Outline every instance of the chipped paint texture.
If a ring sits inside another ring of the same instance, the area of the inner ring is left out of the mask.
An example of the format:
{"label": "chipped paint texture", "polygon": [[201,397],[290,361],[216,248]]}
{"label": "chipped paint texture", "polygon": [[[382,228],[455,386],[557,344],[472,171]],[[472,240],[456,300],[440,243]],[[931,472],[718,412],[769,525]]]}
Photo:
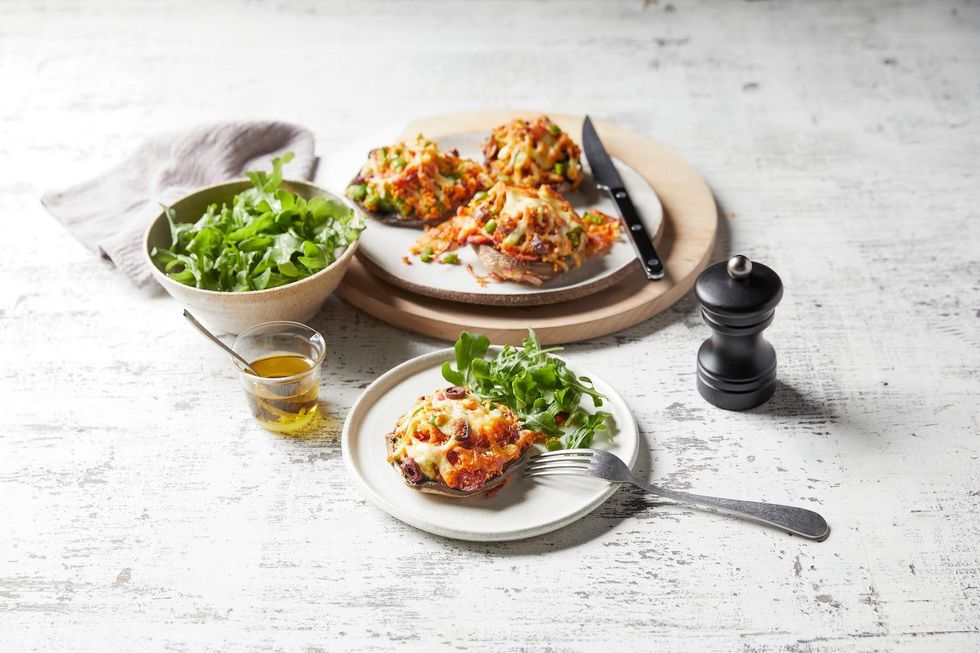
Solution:
{"label": "chipped paint texture", "polygon": [[[692,1],[412,3],[49,3],[12,0],[0,5],[0,175],[4,244],[0,265],[0,646],[1,650],[473,650],[579,651],[602,650],[780,651],[977,650],[980,619],[980,214],[980,4],[964,2],[750,3]],[[185,324],[172,300],[138,292],[43,213],[39,193],[81,180],[116,162],[150,131],[230,117],[277,117],[309,125],[325,158],[359,134],[435,112],[501,106],[589,113],[664,141],[701,169],[720,200],[721,235],[717,258],[737,249],[780,272],[787,290],[768,335],[779,353],[781,386],[767,406],[740,415],[712,409],[694,391],[695,351],[707,333],[690,298],[627,332],[569,347],[567,356],[614,382],[635,410],[644,438],[638,473],[677,488],[808,506],[823,512],[835,529],[822,545],[622,490],[593,514],[558,532],[519,544],[465,544],[419,533],[369,506],[347,481],[337,440],[343,417],[360,390],[392,365],[443,345],[377,322],[332,298],[313,322],[331,345],[322,388],[328,414],[314,438],[289,439],[267,434],[250,421],[230,363]]]}

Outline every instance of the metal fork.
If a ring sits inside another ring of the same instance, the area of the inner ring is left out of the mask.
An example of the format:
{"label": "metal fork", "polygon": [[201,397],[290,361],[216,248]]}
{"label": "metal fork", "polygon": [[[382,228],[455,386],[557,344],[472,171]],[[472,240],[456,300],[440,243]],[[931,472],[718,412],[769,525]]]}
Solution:
{"label": "metal fork", "polygon": [[683,504],[742,517],[781,528],[806,538],[822,541],[828,537],[830,529],[824,518],[816,512],[807,509],[783,505],[712,497],[675,491],[645,482],[634,476],[626,464],[611,452],[595,449],[572,449],[543,453],[529,459],[522,472],[523,477],[559,475],[580,475],[596,477],[615,483],[630,483],[648,492]]}

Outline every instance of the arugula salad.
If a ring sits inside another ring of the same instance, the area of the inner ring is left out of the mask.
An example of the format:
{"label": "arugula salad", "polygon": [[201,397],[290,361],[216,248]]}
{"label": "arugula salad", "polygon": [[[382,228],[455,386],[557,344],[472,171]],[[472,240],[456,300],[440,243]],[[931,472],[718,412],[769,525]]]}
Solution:
{"label": "arugula salad", "polygon": [[573,373],[563,360],[550,356],[550,352],[561,351],[561,347],[542,348],[532,329],[521,347],[504,346],[496,357],[488,360],[485,356],[491,344],[485,335],[462,332],[455,344],[456,368],[447,360],[442,367],[442,376],[456,386],[467,386],[482,399],[500,403],[514,411],[527,429],[538,431],[546,435],[545,445],[550,450],[590,447],[598,430],[608,430],[609,413],[604,411],[588,412],[579,405],[583,397],[590,397],[594,408],[601,406],[605,397],[594,388],[590,379]]}
{"label": "arugula salad", "polygon": [[168,249],[153,248],[151,257],[163,266],[164,272],[175,281],[202,289],[235,292],[267,289],[287,284],[310,276],[332,264],[359,236],[365,225],[353,209],[339,201],[316,197],[307,200],[282,188],[282,166],[294,157],[291,152],[272,160],[272,172],[254,171],[245,173],[253,186],[236,195],[230,204],[211,204],[197,222],[177,222],[173,208],[163,207],[171,230],[172,244]]}

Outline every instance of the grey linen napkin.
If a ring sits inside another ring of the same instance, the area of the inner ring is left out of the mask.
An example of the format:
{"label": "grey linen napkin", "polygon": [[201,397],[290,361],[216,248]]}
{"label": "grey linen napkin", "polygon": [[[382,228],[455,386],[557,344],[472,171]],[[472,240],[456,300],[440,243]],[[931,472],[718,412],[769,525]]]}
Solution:
{"label": "grey linen napkin", "polygon": [[170,204],[198,188],[243,176],[244,171],[255,169],[270,169],[272,158],[291,150],[296,156],[283,170],[286,178],[310,180],[315,172],[314,138],[309,130],[293,124],[269,121],[237,121],[211,124],[155,135],[143,143],[128,159],[91,180],[60,191],[47,193],[40,198],[44,206],[84,245],[108,258],[139,287],[146,287],[153,280],[143,254],[143,235],[151,220],[161,212],[160,204]]}

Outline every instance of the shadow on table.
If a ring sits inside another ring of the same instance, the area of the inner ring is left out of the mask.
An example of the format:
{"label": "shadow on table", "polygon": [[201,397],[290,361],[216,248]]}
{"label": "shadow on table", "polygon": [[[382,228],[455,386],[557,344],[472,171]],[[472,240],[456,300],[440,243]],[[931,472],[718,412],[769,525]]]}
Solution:
{"label": "shadow on table", "polygon": [[833,405],[813,400],[792,386],[777,378],[776,389],[772,397],[765,403],[748,411],[752,413],[771,416],[805,418],[810,423],[829,423],[838,421],[840,417]]}
{"label": "shadow on table", "polygon": [[333,447],[339,444],[344,421],[343,417],[337,414],[338,409],[322,398],[318,400],[317,413],[308,425],[298,431],[275,433],[273,434],[284,440],[311,447],[329,446]]}

